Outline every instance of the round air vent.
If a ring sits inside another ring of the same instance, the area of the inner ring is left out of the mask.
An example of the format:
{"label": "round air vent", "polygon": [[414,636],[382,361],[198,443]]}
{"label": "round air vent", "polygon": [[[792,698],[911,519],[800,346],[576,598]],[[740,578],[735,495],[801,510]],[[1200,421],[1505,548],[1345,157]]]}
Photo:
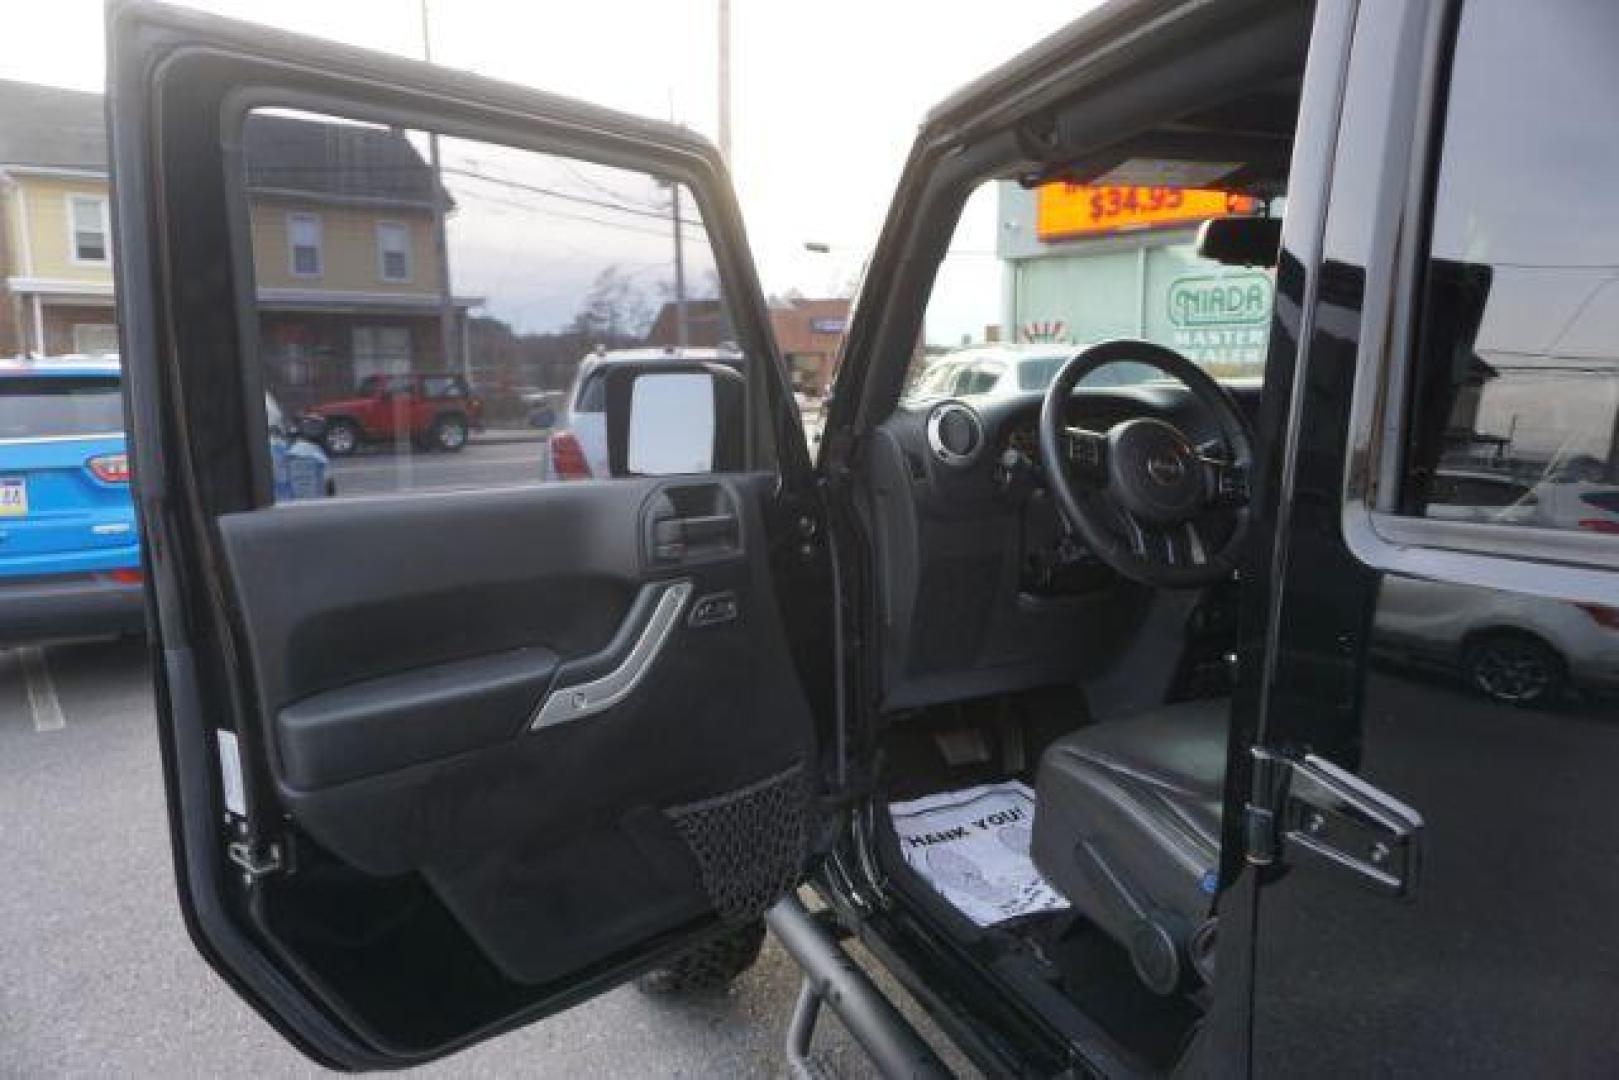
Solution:
{"label": "round air vent", "polygon": [[981,422],[975,411],[960,402],[943,402],[931,411],[926,424],[926,432],[931,452],[942,462],[953,467],[963,467],[972,463],[982,448],[984,439]]}

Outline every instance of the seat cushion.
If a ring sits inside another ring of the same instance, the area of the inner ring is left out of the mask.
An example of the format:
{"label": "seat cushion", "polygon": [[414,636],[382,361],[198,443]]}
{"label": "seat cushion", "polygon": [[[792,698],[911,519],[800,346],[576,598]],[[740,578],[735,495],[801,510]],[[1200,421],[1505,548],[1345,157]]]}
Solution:
{"label": "seat cushion", "polygon": [[1218,867],[1223,791],[1227,754],[1229,699],[1219,698],[1177,704],[1082,729],[1054,742],[1042,756],[1037,778],[1037,805],[1032,844],[1033,859],[1049,882],[1072,902],[1077,910],[1120,942],[1127,944],[1144,919],[1190,931],[1208,915],[1212,897],[1207,884]]}

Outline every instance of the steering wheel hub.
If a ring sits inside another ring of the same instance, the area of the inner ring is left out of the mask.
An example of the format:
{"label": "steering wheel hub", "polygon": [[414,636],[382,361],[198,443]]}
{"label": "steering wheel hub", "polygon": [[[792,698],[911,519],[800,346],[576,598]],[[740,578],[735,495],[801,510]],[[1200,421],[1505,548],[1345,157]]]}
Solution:
{"label": "steering wheel hub", "polygon": [[1118,424],[1108,432],[1108,466],[1110,490],[1128,511],[1147,520],[1165,524],[1185,521],[1197,513],[1206,499],[1206,488],[1196,454],[1180,431],[1167,422],[1154,418],[1138,418]]}

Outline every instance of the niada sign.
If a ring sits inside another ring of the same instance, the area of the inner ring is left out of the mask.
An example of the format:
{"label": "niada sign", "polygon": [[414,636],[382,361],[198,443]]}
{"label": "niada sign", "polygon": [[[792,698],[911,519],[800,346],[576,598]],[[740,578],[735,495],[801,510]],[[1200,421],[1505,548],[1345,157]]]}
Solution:
{"label": "niada sign", "polygon": [[1174,347],[1195,361],[1258,365],[1263,361],[1268,322],[1272,307],[1273,287],[1269,277],[1259,272],[1226,275],[1183,277],[1172,281],[1166,293],[1166,303]]}
{"label": "niada sign", "polygon": [[1269,278],[1262,274],[1253,273],[1216,277],[1201,276],[1180,278],[1172,282],[1167,293],[1168,311],[1171,322],[1178,327],[1221,326],[1263,324],[1270,318],[1272,285]]}

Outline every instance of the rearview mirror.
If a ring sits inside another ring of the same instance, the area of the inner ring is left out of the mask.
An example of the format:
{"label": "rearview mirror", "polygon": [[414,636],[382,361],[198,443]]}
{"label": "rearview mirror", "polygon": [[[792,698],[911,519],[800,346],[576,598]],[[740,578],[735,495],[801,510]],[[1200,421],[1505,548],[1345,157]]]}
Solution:
{"label": "rearview mirror", "polygon": [[741,467],[743,380],[739,372],[724,364],[673,362],[665,360],[611,365],[604,378],[609,468],[611,476],[659,476],[729,471]]}
{"label": "rearview mirror", "polygon": [[1197,236],[1196,251],[1199,256],[1227,266],[1275,268],[1279,255],[1281,220],[1277,218],[1232,217],[1210,219],[1203,223]]}

